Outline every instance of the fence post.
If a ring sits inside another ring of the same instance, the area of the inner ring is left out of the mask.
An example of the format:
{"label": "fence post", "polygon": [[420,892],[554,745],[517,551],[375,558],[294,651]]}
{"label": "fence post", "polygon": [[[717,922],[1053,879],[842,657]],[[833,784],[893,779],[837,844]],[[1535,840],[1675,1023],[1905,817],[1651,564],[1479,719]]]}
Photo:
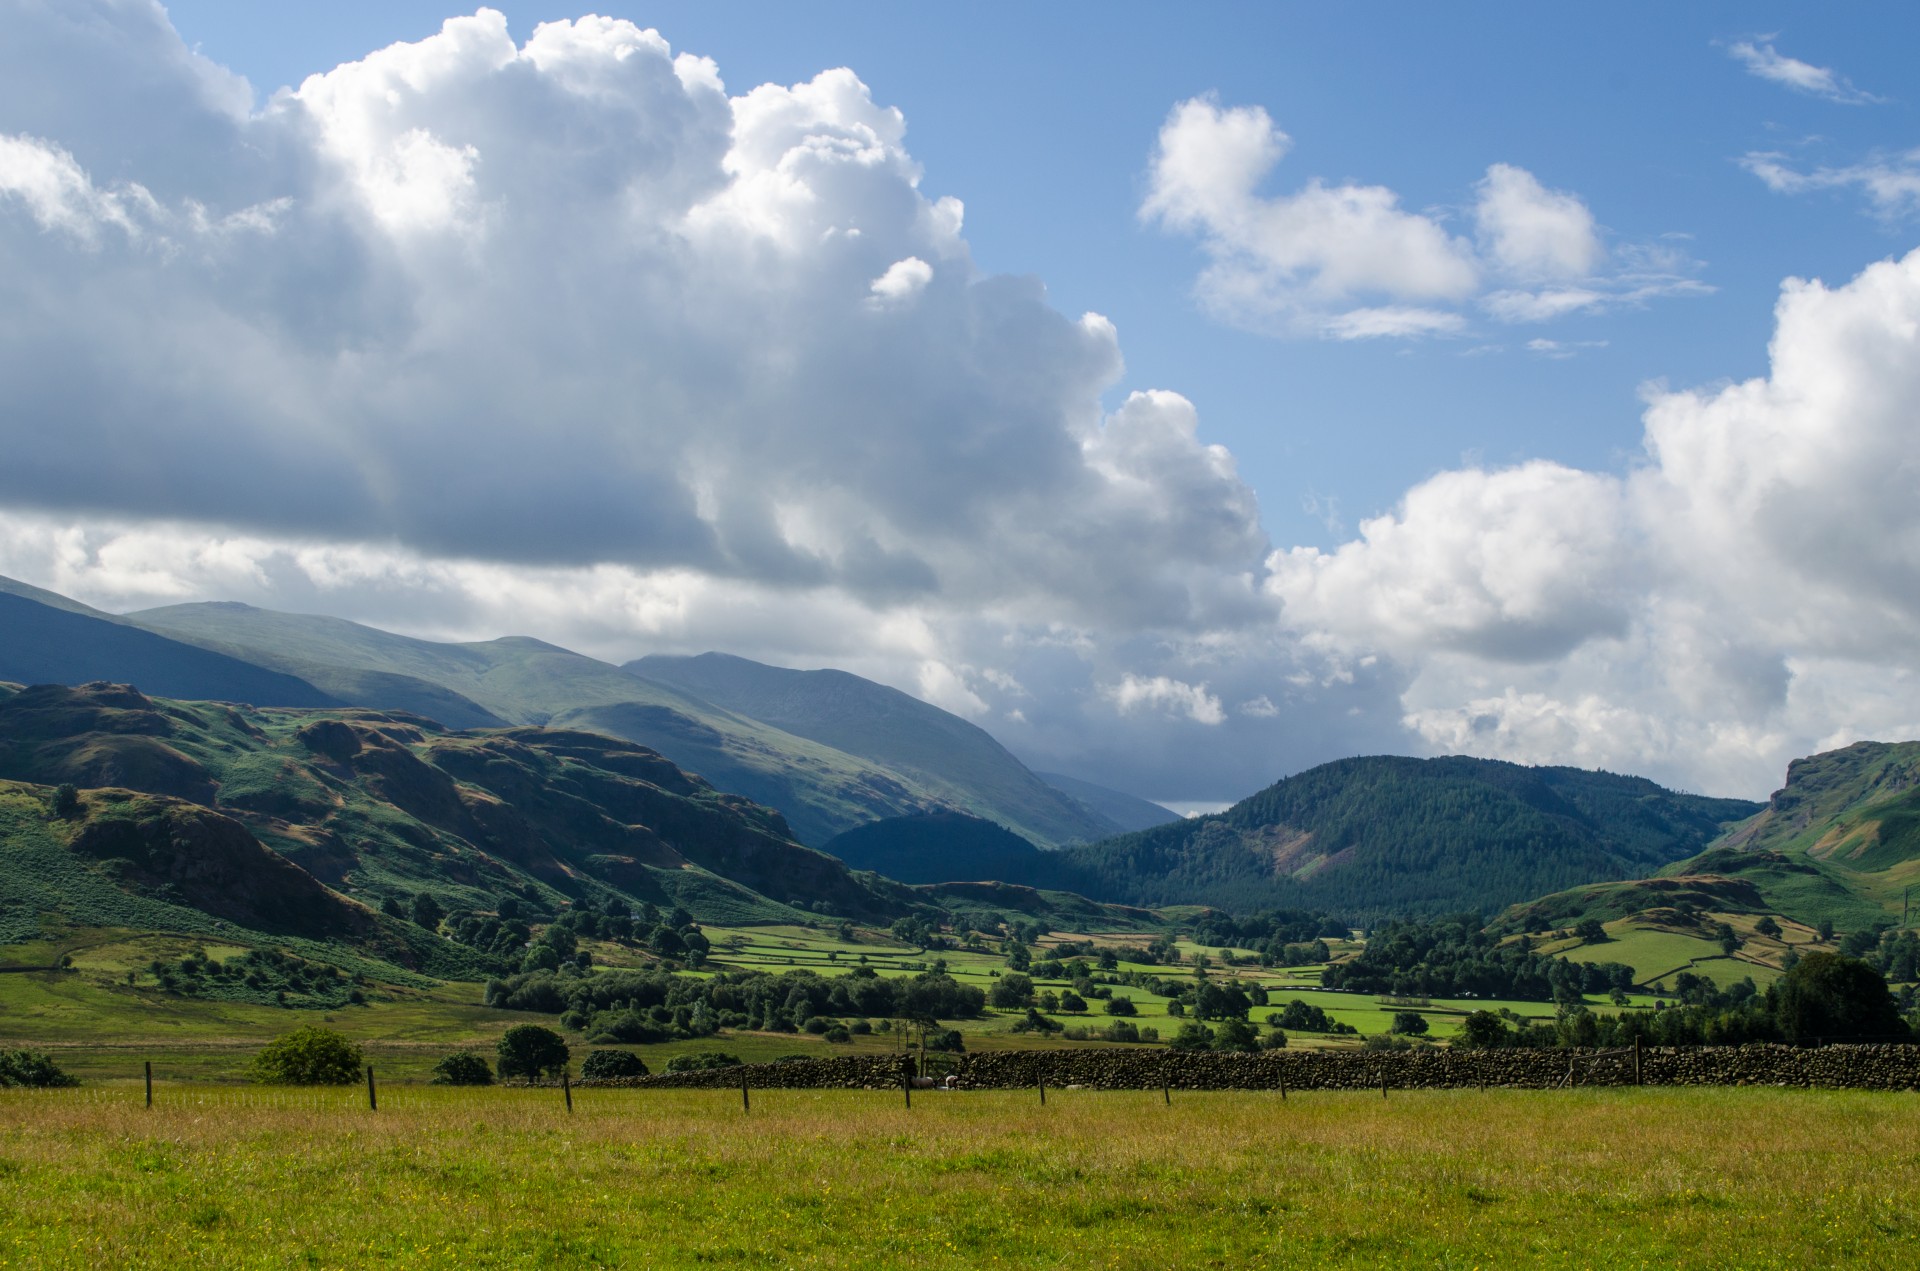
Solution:
{"label": "fence post", "polygon": [[1046,1100],[1046,1088],[1043,1076],[1038,1081],[1039,1099],[1041,1106],[1045,1106]]}
{"label": "fence post", "polygon": [[748,1088],[748,1078],[743,1064],[740,1075],[740,1089],[744,1113],[750,1111],[750,1102]]}
{"label": "fence post", "polygon": [[1636,1035],[1634,1043],[1634,1083],[1637,1087],[1643,1084],[1642,1056],[1642,1040],[1640,1036]]}
{"label": "fence post", "polygon": [[153,1105],[153,1090],[152,1067],[150,1061],[144,1061],[145,1105],[149,1110]]}
{"label": "fence post", "polygon": [[1287,1097],[1287,1089],[1284,1072],[1279,1075],[1279,1091],[1282,1101],[1285,1101]]}
{"label": "fence post", "polygon": [[1163,1100],[1166,1105],[1170,1107],[1170,1085],[1167,1079],[1163,1076]]}
{"label": "fence post", "polygon": [[571,1095],[569,1074],[563,1070],[562,1079],[563,1096],[565,1101],[566,1110],[570,1115],[573,1110]]}
{"label": "fence post", "polygon": [[370,1110],[377,1111],[377,1098],[374,1065],[369,1064],[366,1071],[367,1087]]}

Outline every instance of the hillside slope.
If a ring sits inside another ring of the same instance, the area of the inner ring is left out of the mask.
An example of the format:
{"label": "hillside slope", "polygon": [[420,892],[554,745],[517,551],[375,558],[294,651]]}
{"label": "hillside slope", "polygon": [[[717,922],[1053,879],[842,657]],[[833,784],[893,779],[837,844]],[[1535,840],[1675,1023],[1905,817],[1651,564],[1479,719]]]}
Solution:
{"label": "hillside slope", "polygon": [[1320,908],[1357,916],[1492,909],[1581,884],[1646,875],[1665,864],[1694,854],[1731,822],[1752,813],[1753,803],[1676,794],[1643,779],[1567,768],[1535,768],[1472,758],[1363,757],[1327,764],[1279,782],[1223,812],[1131,834],[1066,853],[1090,896],[1133,904],[1205,903],[1242,911],[1265,906]]}
{"label": "hillside slope", "polygon": [[[446,911],[488,912],[511,896],[536,913],[569,901],[614,899],[684,907],[706,921],[796,920],[787,899],[856,917],[885,919],[910,911],[916,903],[905,887],[848,871],[838,860],[794,842],[778,813],[713,789],[646,748],[597,734],[538,729],[459,733],[418,717],[359,710],[276,710],[152,699],[122,685],[31,688],[0,699],[0,775],[45,804],[57,784],[81,786],[84,809],[130,806],[117,829],[85,829],[65,845],[71,856],[97,858],[120,889],[266,931],[363,941],[381,933],[369,910],[425,891]],[[0,866],[22,848],[10,837],[0,844]],[[37,871],[0,868],[16,884]],[[246,900],[264,889],[283,901]]]}
{"label": "hillside slope", "polygon": [[[353,696],[343,677],[401,676],[458,696],[495,722],[598,730],[647,746],[721,788],[782,811],[801,841],[817,844],[858,823],[946,806],[942,793],[912,776],[721,708],[692,694],[534,639],[514,637],[464,644],[418,640],[330,617],[280,613],[237,604],[210,603],[164,607],[126,616],[142,627],[340,687],[343,696]],[[396,701],[367,702],[383,709],[403,709]],[[441,718],[425,705],[414,712]]]}
{"label": "hillside slope", "polygon": [[166,637],[87,610],[71,602],[61,605],[43,603],[32,588],[11,584],[0,590],[0,679],[27,684],[75,684],[108,678],[135,683],[150,692],[183,698],[300,707],[333,705],[337,700],[303,679],[236,657]]}
{"label": "hillside slope", "polygon": [[1180,815],[1161,805],[1142,798],[1063,774],[1036,771],[1035,775],[1116,824],[1123,833],[1147,829],[1180,820]]}
{"label": "hillside slope", "polygon": [[626,663],[623,668],[646,679],[675,686],[726,709],[910,775],[940,795],[954,809],[996,822],[1044,847],[1096,840],[1127,829],[1037,776],[980,727],[900,691],[839,670],[798,671],[766,665],[732,655],[709,653],[691,657],[653,656]]}

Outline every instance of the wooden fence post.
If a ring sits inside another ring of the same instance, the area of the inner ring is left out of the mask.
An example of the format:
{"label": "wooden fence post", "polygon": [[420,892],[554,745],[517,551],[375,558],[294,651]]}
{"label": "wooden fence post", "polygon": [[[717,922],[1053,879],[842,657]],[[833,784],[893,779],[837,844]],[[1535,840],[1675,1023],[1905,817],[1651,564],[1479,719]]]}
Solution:
{"label": "wooden fence post", "polygon": [[743,1064],[740,1075],[740,1089],[743,1109],[743,1113],[750,1111],[750,1103],[747,1074]]}
{"label": "wooden fence post", "polygon": [[1634,1082],[1637,1087],[1643,1084],[1642,1054],[1642,1038],[1636,1034],[1634,1045]]}
{"label": "wooden fence post", "polygon": [[153,1089],[152,1066],[150,1061],[145,1061],[144,1066],[145,1094],[145,1106],[150,1110],[153,1105]]}
{"label": "wooden fence post", "polygon": [[1163,1076],[1163,1100],[1166,1105],[1170,1107],[1170,1085],[1167,1080]]}
{"label": "wooden fence post", "polygon": [[1279,1091],[1282,1101],[1287,1100],[1287,1089],[1284,1072],[1279,1075]]}
{"label": "wooden fence post", "polygon": [[1388,1095],[1388,1081],[1386,1069],[1384,1067],[1380,1072],[1380,1087],[1383,1100],[1387,1099]]}
{"label": "wooden fence post", "polygon": [[573,1110],[571,1095],[569,1074],[563,1070],[562,1081],[563,1095],[567,1112],[571,1114]]}
{"label": "wooden fence post", "polygon": [[377,1110],[377,1098],[374,1066],[370,1064],[366,1068],[367,1087],[370,1110]]}
{"label": "wooden fence post", "polygon": [[1046,1089],[1044,1077],[1038,1080],[1039,1099],[1041,1106],[1045,1106],[1046,1102]]}

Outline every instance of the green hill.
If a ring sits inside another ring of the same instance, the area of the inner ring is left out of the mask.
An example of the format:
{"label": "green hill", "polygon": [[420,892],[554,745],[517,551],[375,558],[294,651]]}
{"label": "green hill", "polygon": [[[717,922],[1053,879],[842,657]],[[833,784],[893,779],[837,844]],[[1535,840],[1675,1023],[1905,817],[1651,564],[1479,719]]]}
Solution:
{"label": "green hill", "polygon": [[770,666],[718,652],[691,657],[652,656],[624,664],[624,669],[650,680],[672,685],[736,713],[907,774],[953,809],[996,822],[1042,847],[1097,840],[1128,828],[1037,776],[978,726],[900,691],[839,670],[800,671]]}
{"label": "green hill", "polygon": [[489,717],[474,724],[556,725],[606,732],[654,749],[718,787],[781,810],[801,841],[817,844],[858,823],[947,806],[946,788],[714,705],[688,692],[534,639],[514,637],[464,644],[418,640],[330,617],[288,614],[226,603],[173,606],[130,614],[128,620],[151,630],[328,684],[343,697],[382,709],[407,709],[439,719],[429,703],[412,704],[414,699],[361,695],[360,686],[378,686],[377,677],[402,677],[453,695]]}
{"label": "green hill", "polygon": [[68,601],[64,606],[44,603],[35,596],[51,596],[6,580],[9,585],[0,589],[0,679],[27,684],[74,684],[106,679],[135,683],[151,692],[185,698],[286,706],[320,706],[336,704],[336,700],[312,684],[297,677],[131,626]]}
{"label": "green hill", "polygon": [[[115,816],[139,828],[80,833],[66,845],[71,855],[98,859],[98,873],[132,896],[166,901],[262,931],[355,941],[378,928],[362,921],[385,900],[429,893],[445,911],[492,911],[508,896],[535,912],[552,911],[567,901],[619,898],[687,909],[707,922],[794,921],[805,917],[788,900],[856,917],[886,920],[915,908],[914,896],[895,883],[849,872],[842,862],[794,842],[779,814],[713,788],[649,750],[599,734],[537,728],[461,733],[417,717],[360,710],[295,711],[151,699],[125,686],[33,687],[0,700],[0,775],[44,804],[59,783],[83,787],[85,809],[125,805]],[[4,893],[43,872],[16,864],[0,872],[0,910],[25,923],[48,904]],[[282,900],[232,910],[261,888],[286,892]],[[272,885],[235,881],[236,861]]]}
{"label": "green hill", "polygon": [[1281,781],[1221,813],[1182,821],[1072,850],[1065,855],[1090,896],[1133,904],[1203,903],[1240,911],[1266,907],[1318,908],[1355,916],[1485,910],[1586,883],[1643,876],[1670,862],[1693,854],[1756,804],[1673,793],[1643,779],[1568,768],[1535,768],[1473,758],[1364,757],[1333,762]]}
{"label": "green hill", "polygon": [[909,884],[934,884],[961,881],[1017,880],[1022,886],[1070,888],[1073,872],[1058,853],[1046,852],[994,822],[949,811],[868,823],[837,836],[822,847],[857,870],[871,870]]}

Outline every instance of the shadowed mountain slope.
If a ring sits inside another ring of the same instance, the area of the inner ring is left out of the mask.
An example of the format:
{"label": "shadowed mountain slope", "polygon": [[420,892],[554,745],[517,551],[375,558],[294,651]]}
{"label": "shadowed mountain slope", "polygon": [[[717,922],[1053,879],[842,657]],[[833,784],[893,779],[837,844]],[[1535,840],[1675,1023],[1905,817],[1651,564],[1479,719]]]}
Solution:
{"label": "shadowed mountain slope", "polygon": [[726,709],[912,776],[954,809],[996,822],[1044,847],[1091,841],[1128,828],[1034,774],[984,730],[958,716],[894,689],[839,670],[800,671],[770,666],[727,654],[709,653],[691,657],[652,656],[624,664],[624,669],[653,681],[672,685]]}

